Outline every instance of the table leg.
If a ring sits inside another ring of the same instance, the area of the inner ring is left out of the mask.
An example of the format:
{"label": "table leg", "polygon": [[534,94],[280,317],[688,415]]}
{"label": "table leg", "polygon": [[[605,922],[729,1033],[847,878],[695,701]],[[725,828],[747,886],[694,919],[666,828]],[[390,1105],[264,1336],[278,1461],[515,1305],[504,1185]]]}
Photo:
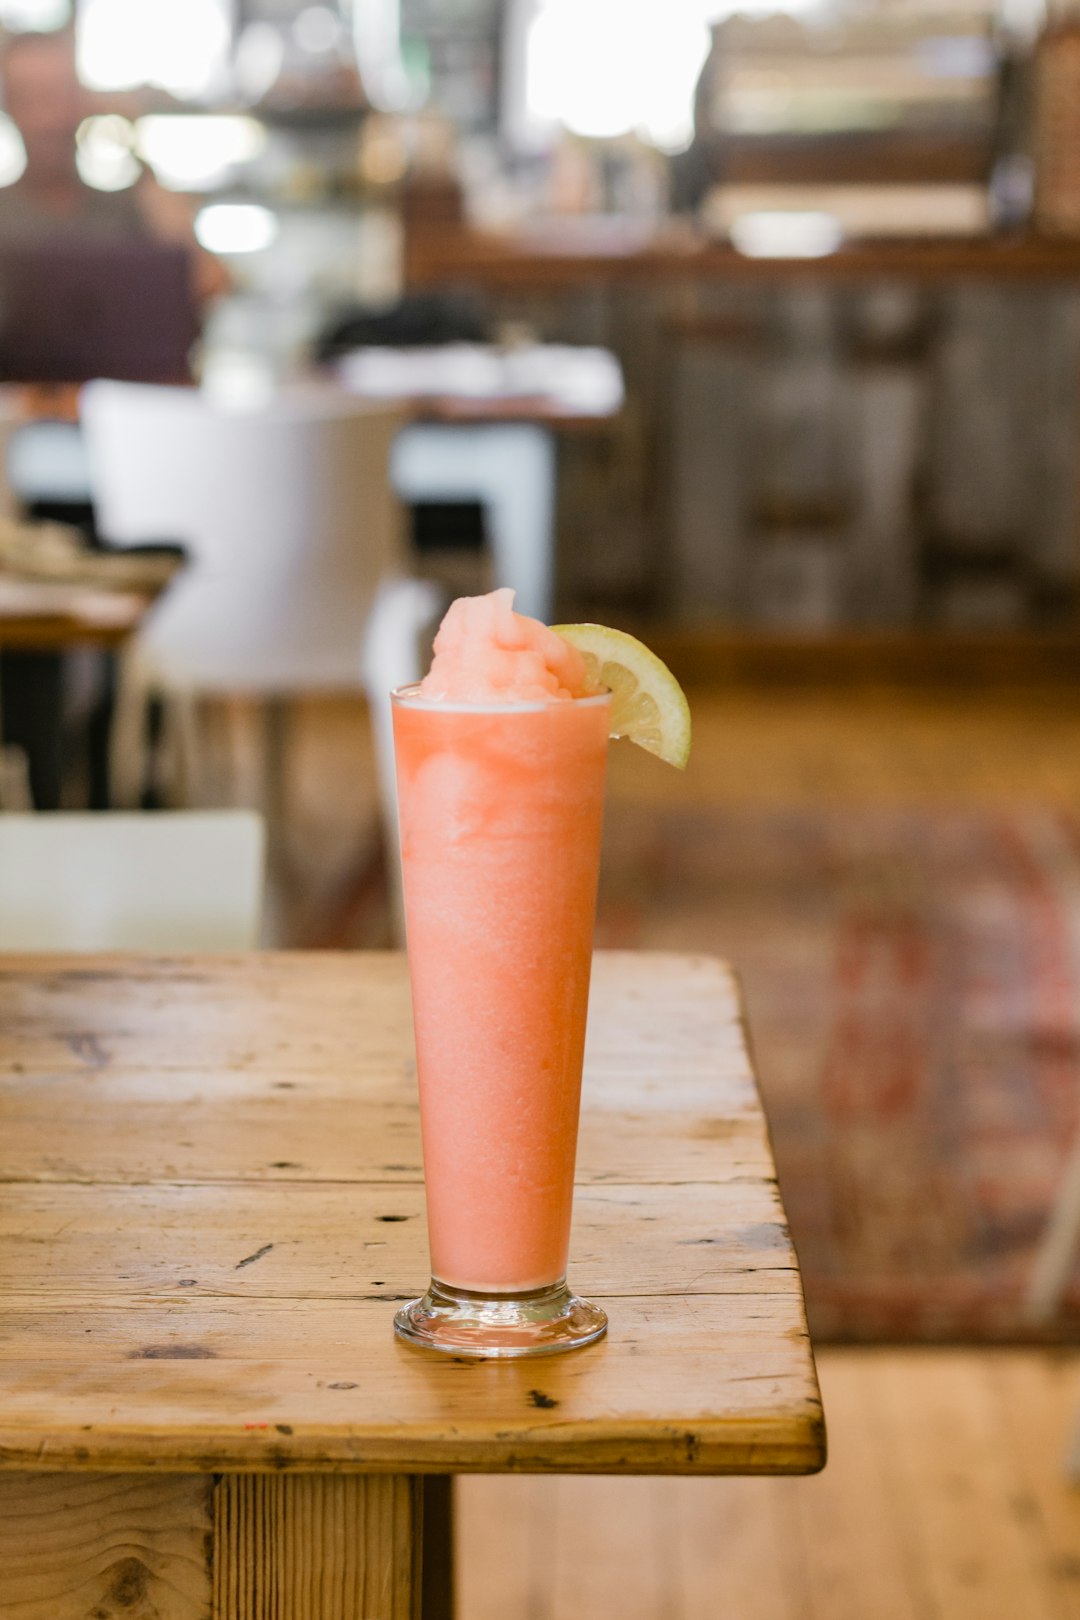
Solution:
{"label": "table leg", "polygon": [[[413,1475],[208,1475],[0,1473],[0,1615],[5,1620],[85,1620],[89,1614],[107,1620],[283,1620],[421,1620],[421,1525],[426,1484]],[[448,1523],[449,1481],[435,1481],[433,1524]],[[433,1608],[435,1620],[448,1620],[451,1609]],[[442,1580],[448,1559],[439,1559]]]}
{"label": "table leg", "polygon": [[423,1535],[421,1620],[454,1620],[455,1565],[454,1560],[454,1477],[449,1475],[433,1475],[423,1477]]}
{"label": "table leg", "polygon": [[62,659],[58,654],[46,653],[5,652],[0,658],[0,695],[3,741],[23,747],[28,757],[31,791],[35,810],[54,810],[60,807],[63,767]]}
{"label": "table leg", "polygon": [[110,744],[116,704],[116,661],[114,652],[103,651],[98,654],[100,686],[96,700],[86,722],[86,734],[88,777],[88,807],[93,810],[107,810],[113,807],[110,774]]}
{"label": "table leg", "polygon": [[223,1475],[215,1485],[213,1501],[213,1620],[386,1620],[420,1620],[422,1485],[414,1476],[304,1475]]}

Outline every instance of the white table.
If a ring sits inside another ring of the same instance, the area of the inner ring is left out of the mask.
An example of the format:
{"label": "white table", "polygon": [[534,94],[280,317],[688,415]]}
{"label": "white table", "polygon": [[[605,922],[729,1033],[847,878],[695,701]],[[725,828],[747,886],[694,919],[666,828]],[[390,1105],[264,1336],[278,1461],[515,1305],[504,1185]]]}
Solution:
{"label": "white table", "polygon": [[623,381],[618,362],[608,350],[539,344],[503,351],[490,346],[457,344],[429,349],[362,348],[338,361],[338,377],[349,391],[374,400],[396,400],[414,409],[416,418],[398,434],[390,472],[397,492],[407,502],[477,500],[486,510],[496,584],[516,589],[518,610],[549,622],[554,608],[557,458],[555,432],[600,425],[617,413],[623,403]]}

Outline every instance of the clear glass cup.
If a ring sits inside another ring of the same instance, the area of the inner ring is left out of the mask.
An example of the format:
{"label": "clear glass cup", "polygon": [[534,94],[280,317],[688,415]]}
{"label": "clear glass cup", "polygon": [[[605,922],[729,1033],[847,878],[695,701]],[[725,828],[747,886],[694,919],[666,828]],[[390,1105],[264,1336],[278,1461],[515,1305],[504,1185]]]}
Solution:
{"label": "clear glass cup", "polygon": [[409,968],[412,987],[432,1278],[427,1294],[398,1311],[394,1328],[412,1344],[474,1356],[506,1357],[552,1353],[592,1342],[607,1328],[603,1310],[571,1294],[566,1277],[610,714],[610,694],[569,701],[480,705],[425,701],[414,686],[392,695]]}

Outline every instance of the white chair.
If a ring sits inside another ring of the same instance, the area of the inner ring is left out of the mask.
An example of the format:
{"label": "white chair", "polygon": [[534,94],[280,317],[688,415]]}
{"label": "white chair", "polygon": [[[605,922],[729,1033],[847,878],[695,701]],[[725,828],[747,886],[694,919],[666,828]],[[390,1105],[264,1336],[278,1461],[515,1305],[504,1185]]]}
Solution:
{"label": "white chair", "polygon": [[249,811],[218,812],[0,814],[0,951],[233,951],[253,948],[257,941],[261,911],[265,839],[262,818]]}
{"label": "white chair", "polygon": [[[249,410],[230,410],[194,390],[96,381],[83,389],[81,411],[100,531],[114,544],[175,538],[190,548],[193,562],[170,586],[141,633],[119,697],[114,780],[119,803],[133,802],[132,736],[141,723],[140,697],[150,687],[177,695],[201,693],[250,694],[272,702],[306,691],[364,687],[370,697],[380,755],[383,819],[388,846],[395,848],[393,772],[384,756],[389,732],[383,714],[391,687],[419,678],[419,637],[433,620],[440,600],[433,586],[405,578],[400,507],[387,476],[391,445],[402,421],[398,413],[331,392],[286,396]],[[183,757],[194,757],[188,721]]]}

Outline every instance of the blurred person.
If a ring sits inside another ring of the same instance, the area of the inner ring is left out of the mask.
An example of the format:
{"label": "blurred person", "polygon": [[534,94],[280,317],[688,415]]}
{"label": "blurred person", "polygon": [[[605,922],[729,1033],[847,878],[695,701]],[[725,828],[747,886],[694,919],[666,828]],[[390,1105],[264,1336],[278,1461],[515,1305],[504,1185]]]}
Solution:
{"label": "blurred person", "polygon": [[712,188],[723,181],[726,158],[723,111],[723,95],[727,62],[724,44],[724,25],[716,22],[710,29],[711,39],[710,48],[695,87],[693,105],[693,138],[687,149],[671,158],[672,206],[676,213],[696,213]]}
{"label": "blurred person", "polygon": [[[78,78],[72,31],[10,35],[0,47],[0,101],[22,136],[27,165],[16,183],[0,189],[0,251],[68,254],[77,262],[80,248],[100,260],[115,245],[119,261],[125,247],[156,244],[186,250],[191,269],[190,300],[201,313],[208,301],[229,288],[225,265],[197,245],[187,199],[165,191],[145,169],[128,188],[107,192],[84,182],[77,166],[77,133],[85,117],[111,109],[85,89]],[[114,681],[108,653],[85,654],[77,665],[70,655],[2,651],[0,659],[0,732],[26,753],[33,801],[38,809],[58,809],[63,794],[62,765],[67,738],[80,732],[87,738],[89,801],[93,808],[108,807],[108,739]],[[55,497],[48,492],[48,471],[38,467],[36,492],[24,499],[27,517],[57,519],[80,527],[91,547],[99,545],[92,506],[73,495],[62,476]],[[27,416],[67,420],[76,434],[77,397],[70,388],[40,381],[26,393]]]}
{"label": "blurred person", "polygon": [[188,248],[191,256],[196,294],[200,304],[229,289],[229,276],[222,262],[199,248],[194,238],[192,216],[185,199],[167,191],[145,170],[130,188],[105,192],[83,182],[76,163],[76,135],[83,120],[102,107],[86,92],[77,75],[74,38],[70,29],[54,32],[12,34],[0,50],[0,85],[4,108],[20,132],[26,152],[26,169],[15,183],[0,190],[0,241],[33,243],[59,237],[84,241],[133,240],[158,241]]}

